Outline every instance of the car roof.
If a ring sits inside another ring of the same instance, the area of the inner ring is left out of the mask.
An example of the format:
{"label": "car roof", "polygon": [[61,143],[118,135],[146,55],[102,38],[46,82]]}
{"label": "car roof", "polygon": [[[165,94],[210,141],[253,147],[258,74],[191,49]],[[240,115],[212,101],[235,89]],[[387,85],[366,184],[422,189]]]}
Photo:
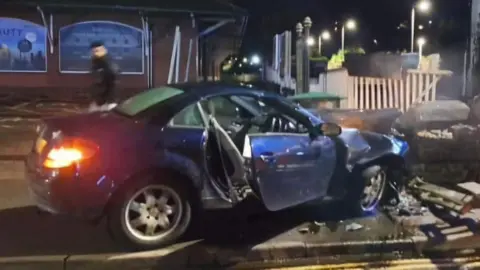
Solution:
{"label": "car roof", "polygon": [[188,94],[195,95],[201,97],[205,97],[214,95],[229,94],[241,94],[241,93],[257,95],[258,96],[275,97],[279,96],[276,94],[264,91],[253,86],[249,86],[238,84],[232,84],[221,82],[198,82],[194,83],[190,83],[172,84],[168,86],[179,89],[184,91]]}

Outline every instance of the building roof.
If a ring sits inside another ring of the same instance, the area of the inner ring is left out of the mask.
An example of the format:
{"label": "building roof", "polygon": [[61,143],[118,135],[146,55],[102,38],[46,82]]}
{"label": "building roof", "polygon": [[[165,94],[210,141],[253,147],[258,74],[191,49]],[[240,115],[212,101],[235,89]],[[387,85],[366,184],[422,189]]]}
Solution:
{"label": "building roof", "polygon": [[2,4],[7,3],[14,5],[20,5],[39,6],[43,8],[83,8],[100,9],[104,8],[120,10],[142,11],[149,12],[163,12],[190,13],[210,15],[247,15],[247,11],[224,0],[145,0],[3,0]]}

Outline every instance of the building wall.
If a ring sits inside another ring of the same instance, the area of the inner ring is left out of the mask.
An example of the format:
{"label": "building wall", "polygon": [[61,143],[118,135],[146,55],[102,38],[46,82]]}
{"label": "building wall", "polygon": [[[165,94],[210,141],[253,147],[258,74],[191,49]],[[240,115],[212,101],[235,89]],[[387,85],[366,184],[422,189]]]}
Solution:
{"label": "building wall", "polygon": [[[0,92],[7,92],[29,96],[41,96],[63,98],[69,98],[87,93],[93,82],[93,77],[89,74],[67,74],[59,72],[59,58],[58,43],[58,31],[61,27],[79,22],[96,20],[120,22],[142,29],[142,23],[139,15],[91,12],[87,14],[73,13],[53,14],[53,35],[54,51],[51,55],[47,45],[47,73],[0,72]],[[167,81],[173,45],[175,26],[179,25],[181,29],[180,77],[180,81],[184,80],[189,44],[189,40],[193,38],[192,55],[190,65],[189,80],[197,80],[196,63],[196,37],[198,33],[197,29],[193,28],[189,14],[183,14],[173,18],[150,17],[150,23],[153,23],[153,80],[154,86],[164,85]],[[136,92],[147,88],[147,75],[146,70],[143,75],[120,75],[118,91],[122,96],[128,96]],[[15,13],[5,10],[0,10],[0,17],[6,17],[22,19],[43,25],[40,13],[33,9]],[[45,16],[48,22],[50,14],[45,11]]]}

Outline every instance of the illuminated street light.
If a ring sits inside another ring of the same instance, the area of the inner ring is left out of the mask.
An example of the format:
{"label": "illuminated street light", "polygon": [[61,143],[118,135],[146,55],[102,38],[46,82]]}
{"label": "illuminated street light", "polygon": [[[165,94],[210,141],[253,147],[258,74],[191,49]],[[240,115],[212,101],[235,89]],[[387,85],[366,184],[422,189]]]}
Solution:
{"label": "illuminated street light", "polygon": [[259,65],[261,62],[261,58],[257,55],[253,55],[251,58],[251,64],[254,65]]}
{"label": "illuminated street light", "polygon": [[321,35],[321,39],[325,40],[329,40],[331,39],[331,35],[329,31],[323,31]]}
{"label": "illuminated street light", "polygon": [[345,28],[352,31],[356,29],[357,27],[355,20],[351,19],[350,19],[346,21],[342,27],[341,32],[341,50],[344,51],[345,47]]}
{"label": "illuminated street light", "polygon": [[347,21],[345,25],[348,30],[352,30],[356,29],[356,22],[353,20],[351,19]]}
{"label": "illuminated street light", "polygon": [[418,3],[412,7],[411,14],[411,51],[413,54],[414,50],[415,30],[415,20],[416,10],[421,11],[419,12],[425,13],[429,12],[432,8],[432,4],[431,1],[427,0],[421,0],[420,2],[416,2]]}
{"label": "illuminated street light", "polygon": [[248,60],[245,56],[242,60],[243,63],[247,63],[248,61]]}
{"label": "illuminated street light", "polygon": [[432,5],[432,3],[430,1],[424,0],[417,3],[417,9],[422,12],[426,12],[430,10]]}
{"label": "illuminated street light", "polygon": [[424,46],[426,43],[426,39],[423,37],[419,37],[421,38],[418,38],[417,42],[418,46]]}
{"label": "illuminated street light", "polygon": [[315,39],[314,38],[310,36],[310,37],[307,38],[307,45],[309,46],[313,46],[315,43]]}
{"label": "illuminated street light", "polygon": [[417,42],[419,49],[419,67],[420,67],[423,54],[423,48],[427,41],[424,37],[419,37],[421,38],[418,38]]}
{"label": "illuminated street light", "polygon": [[319,35],[318,40],[318,54],[321,55],[322,47],[322,40],[323,40],[327,41],[331,39],[331,35],[329,31],[324,31]]}

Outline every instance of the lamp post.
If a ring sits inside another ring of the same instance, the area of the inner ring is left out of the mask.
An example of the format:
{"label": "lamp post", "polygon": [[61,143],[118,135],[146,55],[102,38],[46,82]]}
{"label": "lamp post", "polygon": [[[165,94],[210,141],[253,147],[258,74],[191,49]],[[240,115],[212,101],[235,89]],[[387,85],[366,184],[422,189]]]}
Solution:
{"label": "lamp post", "polygon": [[356,28],[356,23],[353,19],[349,19],[342,27],[341,32],[341,50],[344,51],[345,49],[345,30],[355,30]]}
{"label": "lamp post", "polygon": [[422,67],[421,66],[422,59],[423,53],[423,48],[427,41],[426,40],[424,37],[420,37],[419,39],[418,37],[417,43],[419,51],[419,63],[418,68]]}
{"label": "lamp post", "polygon": [[415,52],[414,51],[415,33],[415,23],[416,11],[417,9],[422,12],[424,13],[429,11],[431,8],[431,2],[428,0],[422,0],[412,7],[411,14],[411,53]]}
{"label": "lamp post", "polygon": [[321,50],[322,52],[322,40],[323,40],[327,41],[331,39],[331,37],[330,32],[326,31],[323,31],[320,36],[319,34],[318,41],[318,52],[320,57],[322,55]]}

